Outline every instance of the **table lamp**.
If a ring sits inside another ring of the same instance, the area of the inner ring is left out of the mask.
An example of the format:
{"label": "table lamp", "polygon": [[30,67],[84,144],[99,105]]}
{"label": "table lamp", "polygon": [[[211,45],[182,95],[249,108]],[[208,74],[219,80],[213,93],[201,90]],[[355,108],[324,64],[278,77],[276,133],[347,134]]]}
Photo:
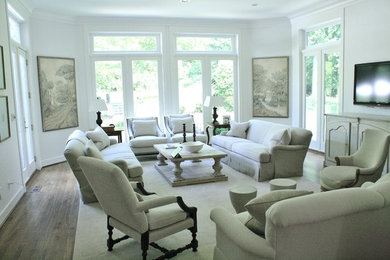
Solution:
{"label": "table lamp", "polygon": [[108,109],[106,104],[104,100],[99,97],[98,96],[94,103],[92,105],[91,103],[90,111],[98,111],[96,112],[97,116],[97,120],[96,121],[97,125],[101,126],[102,122],[103,122],[101,118],[101,111],[107,111]]}
{"label": "table lamp", "polygon": [[204,103],[204,106],[207,107],[213,107],[213,119],[214,119],[212,123],[214,124],[218,124],[217,118],[218,118],[217,110],[217,106],[223,106],[223,98],[219,96],[206,96]]}

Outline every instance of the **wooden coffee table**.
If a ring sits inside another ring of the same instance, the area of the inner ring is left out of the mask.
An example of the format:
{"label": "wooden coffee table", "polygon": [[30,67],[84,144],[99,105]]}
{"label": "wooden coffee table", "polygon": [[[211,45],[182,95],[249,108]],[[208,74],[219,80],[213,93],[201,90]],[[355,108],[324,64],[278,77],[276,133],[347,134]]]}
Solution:
{"label": "wooden coffee table", "polygon": [[[221,173],[222,167],[220,160],[228,155],[227,154],[204,144],[203,148],[197,153],[191,153],[183,151],[180,152],[181,158],[172,158],[171,154],[175,149],[167,149],[167,144],[155,144],[154,147],[159,153],[157,157],[159,161],[155,163],[155,167],[159,173],[163,175],[168,182],[173,186],[181,186],[201,183],[223,181],[225,181],[229,178]],[[181,144],[176,144],[174,145],[178,146]],[[167,163],[166,160],[170,160]]]}

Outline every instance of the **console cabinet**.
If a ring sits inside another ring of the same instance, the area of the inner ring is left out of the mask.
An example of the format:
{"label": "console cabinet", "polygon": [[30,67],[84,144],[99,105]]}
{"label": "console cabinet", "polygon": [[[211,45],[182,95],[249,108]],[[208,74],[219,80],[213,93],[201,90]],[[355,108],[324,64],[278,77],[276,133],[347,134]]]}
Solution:
{"label": "console cabinet", "polygon": [[[357,151],[361,144],[363,139],[365,130],[368,129],[378,129],[390,133],[390,117],[365,114],[360,114],[347,113],[343,114],[326,114],[326,129],[325,152],[325,157],[324,166],[335,165],[335,156],[343,156],[352,154]],[[389,163],[390,153],[383,171],[390,172]]]}

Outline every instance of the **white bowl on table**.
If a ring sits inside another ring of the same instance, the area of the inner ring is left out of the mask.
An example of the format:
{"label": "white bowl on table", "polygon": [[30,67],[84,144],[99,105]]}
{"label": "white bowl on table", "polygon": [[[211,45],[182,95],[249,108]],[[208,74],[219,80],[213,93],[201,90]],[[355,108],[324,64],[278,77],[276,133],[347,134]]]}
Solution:
{"label": "white bowl on table", "polygon": [[200,151],[203,147],[203,143],[201,142],[198,141],[194,142],[186,142],[181,144],[184,151],[191,153],[195,153]]}

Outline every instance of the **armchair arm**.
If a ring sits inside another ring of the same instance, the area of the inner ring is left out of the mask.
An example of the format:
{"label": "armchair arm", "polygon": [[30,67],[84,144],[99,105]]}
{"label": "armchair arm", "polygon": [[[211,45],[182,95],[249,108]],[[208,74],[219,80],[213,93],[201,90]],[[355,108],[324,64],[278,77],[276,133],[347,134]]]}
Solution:
{"label": "armchair arm", "polygon": [[165,137],[166,135],[160,128],[158,124],[157,125],[156,129],[157,131],[157,136],[160,137]]}
{"label": "armchair arm", "polygon": [[126,161],[121,159],[115,159],[117,160],[108,161],[114,164],[120,168],[124,172],[127,177],[128,175],[128,165]]}
{"label": "armchair arm", "polygon": [[303,145],[277,145],[271,148],[271,154],[273,154],[280,151],[289,151],[287,152],[296,151],[307,150],[308,148],[307,146]]}
{"label": "armchair arm", "polygon": [[274,168],[274,178],[287,177],[298,176],[302,176],[303,172],[303,164],[307,153],[308,147],[304,145],[276,145],[270,150],[271,156],[271,160],[273,164]]}
{"label": "armchair arm", "polygon": [[[230,213],[224,209],[220,208],[215,208],[211,210],[210,216],[211,220],[215,222],[217,230],[217,247],[221,249],[221,245],[219,245],[218,241],[225,241],[228,240],[230,245],[228,246],[234,246],[238,249],[232,248],[228,252],[233,254],[237,253],[237,255],[230,255],[230,259],[240,259],[242,256],[239,255],[242,251],[248,254],[253,256],[258,259],[275,259],[275,251],[267,241],[263,238],[257,235],[251,231],[241,222],[237,219]],[[218,239],[218,236],[224,236],[222,240]]]}
{"label": "armchair arm", "polygon": [[117,143],[119,142],[115,139],[110,139],[110,145],[112,145]]}
{"label": "armchair arm", "polygon": [[158,207],[163,206],[177,202],[177,200],[176,196],[162,196],[164,197],[160,197],[153,199],[151,199],[139,202],[136,208],[136,209],[138,212],[142,212],[150,209]]}
{"label": "armchair arm", "polygon": [[221,131],[220,134],[222,136],[226,136],[228,132],[229,131]]}
{"label": "armchair arm", "polygon": [[156,193],[146,191],[141,182],[133,181],[131,181],[129,182],[133,189],[135,191],[141,194],[142,195],[151,195]]}
{"label": "armchair arm", "polygon": [[353,157],[351,156],[337,156],[335,157],[336,165],[339,166],[353,166]]}

